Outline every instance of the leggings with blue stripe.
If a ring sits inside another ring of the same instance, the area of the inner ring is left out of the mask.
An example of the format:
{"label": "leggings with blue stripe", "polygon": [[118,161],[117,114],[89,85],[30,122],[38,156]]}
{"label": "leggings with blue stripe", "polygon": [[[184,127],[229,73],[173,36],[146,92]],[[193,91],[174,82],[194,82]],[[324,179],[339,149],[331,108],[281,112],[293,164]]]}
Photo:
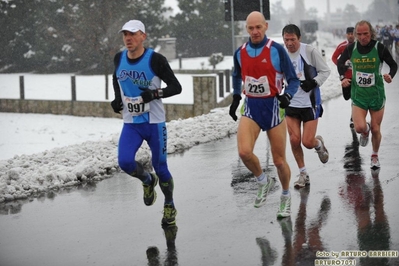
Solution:
{"label": "leggings with blue stripe", "polygon": [[123,171],[130,175],[135,172],[137,165],[135,158],[137,152],[144,140],[147,142],[151,150],[152,156],[152,165],[161,182],[167,182],[171,179],[171,174],[168,169],[167,162],[167,135],[166,122],[156,124],[142,123],[138,124],[128,123],[124,123],[122,131],[120,136],[118,150],[118,161],[119,165]]}

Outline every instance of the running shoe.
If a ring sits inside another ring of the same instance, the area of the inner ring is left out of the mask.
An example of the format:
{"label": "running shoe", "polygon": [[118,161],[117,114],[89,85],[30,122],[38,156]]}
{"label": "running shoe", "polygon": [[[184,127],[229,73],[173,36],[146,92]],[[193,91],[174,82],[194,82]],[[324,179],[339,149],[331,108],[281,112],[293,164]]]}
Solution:
{"label": "running shoe", "polygon": [[275,182],[274,178],[269,177],[268,180],[269,181],[265,184],[259,184],[258,193],[257,192],[257,197],[255,200],[254,207],[258,208],[262,206],[266,201],[266,198],[269,192],[272,188],[274,186]]}
{"label": "running shoe", "polygon": [[368,132],[364,134],[365,133],[361,133],[359,138],[359,142],[362,147],[363,147],[367,146],[369,140],[370,128],[371,128],[369,123],[367,123],[369,128]]}
{"label": "running shoe", "polygon": [[371,168],[374,169],[380,168],[380,164],[379,160],[378,155],[372,155],[371,158]]}
{"label": "running shoe", "polygon": [[319,158],[322,163],[327,163],[329,158],[329,154],[327,149],[326,148],[324,144],[324,141],[322,137],[318,135],[318,136],[314,137],[317,139],[321,142],[321,146],[318,150],[317,148],[316,151],[318,154]]}
{"label": "running shoe", "polygon": [[294,187],[298,189],[310,185],[310,182],[308,174],[305,172],[300,172],[300,173],[298,176],[297,174],[298,180],[294,182]]}
{"label": "running shoe", "polygon": [[288,217],[291,215],[291,197],[290,195],[286,196],[287,195],[281,195],[280,200],[280,205],[279,209],[277,213],[277,218],[281,218]]}
{"label": "running shoe", "polygon": [[143,187],[144,193],[143,197],[145,205],[149,206],[153,205],[156,199],[157,195],[155,189],[156,184],[157,186],[158,180],[158,176],[154,173],[150,173],[152,180],[152,184],[150,184],[148,185],[143,183]]}
{"label": "running shoe", "polygon": [[165,204],[164,207],[163,215],[162,222],[161,220],[162,225],[171,225],[176,223],[176,219],[177,211],[175,207],[173,205],[169,204]]}

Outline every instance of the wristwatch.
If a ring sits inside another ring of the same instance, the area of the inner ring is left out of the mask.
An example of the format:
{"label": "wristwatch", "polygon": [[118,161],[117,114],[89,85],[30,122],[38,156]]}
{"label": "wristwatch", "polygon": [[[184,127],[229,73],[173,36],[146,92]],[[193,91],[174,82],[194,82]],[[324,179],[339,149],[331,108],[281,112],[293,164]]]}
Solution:
{"label": "wristwatch", "polygon": [[346,78],[345,77],[344,75],[340,75],[340,79],[341,81]]}

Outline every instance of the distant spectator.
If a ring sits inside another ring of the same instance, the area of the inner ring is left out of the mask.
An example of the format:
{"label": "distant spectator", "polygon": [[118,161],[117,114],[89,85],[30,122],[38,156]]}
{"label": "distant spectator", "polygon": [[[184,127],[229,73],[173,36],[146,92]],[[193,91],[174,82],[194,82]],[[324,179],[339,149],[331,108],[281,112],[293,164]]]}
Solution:
{"label": "distant spectator", "polygon": [[394,42],[397,43],[399,42],[399,24],[397,25],[396,26],[396,27],[393,31]]}
{"label": "distant spectator", "polygon": [[390,30],[388,26],[385,26],[382,30],[381,34],[382,36],[382,40],[383,44],[387,47],[390,52],[392,52],[393,37],[390,32]]}
{"label": "distant spectator", "polygon": [[381,30],[382,30],[380,26],[377,24],[375,28],[376,40],[380,42],[382,41],[382,39]]}
{"label": "distant spectator", "polygon": [[399,23],[393,31],[394,43],[395,50],[397,63],[399,60]]}

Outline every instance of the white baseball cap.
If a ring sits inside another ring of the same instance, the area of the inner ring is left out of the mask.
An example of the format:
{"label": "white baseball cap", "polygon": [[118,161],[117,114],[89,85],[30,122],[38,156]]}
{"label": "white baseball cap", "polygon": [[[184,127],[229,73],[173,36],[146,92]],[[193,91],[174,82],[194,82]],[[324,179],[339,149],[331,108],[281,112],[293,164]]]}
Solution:
{"label": "white baseball cap", "polygon": [[141,31],[144,33],[145,33],[145,27],[143,23],[141,21],[137,20],[130,20],[124,24],[122,28],[118,33],[121,33],[123,31],[128,31],[134,33],[140,30]]}

